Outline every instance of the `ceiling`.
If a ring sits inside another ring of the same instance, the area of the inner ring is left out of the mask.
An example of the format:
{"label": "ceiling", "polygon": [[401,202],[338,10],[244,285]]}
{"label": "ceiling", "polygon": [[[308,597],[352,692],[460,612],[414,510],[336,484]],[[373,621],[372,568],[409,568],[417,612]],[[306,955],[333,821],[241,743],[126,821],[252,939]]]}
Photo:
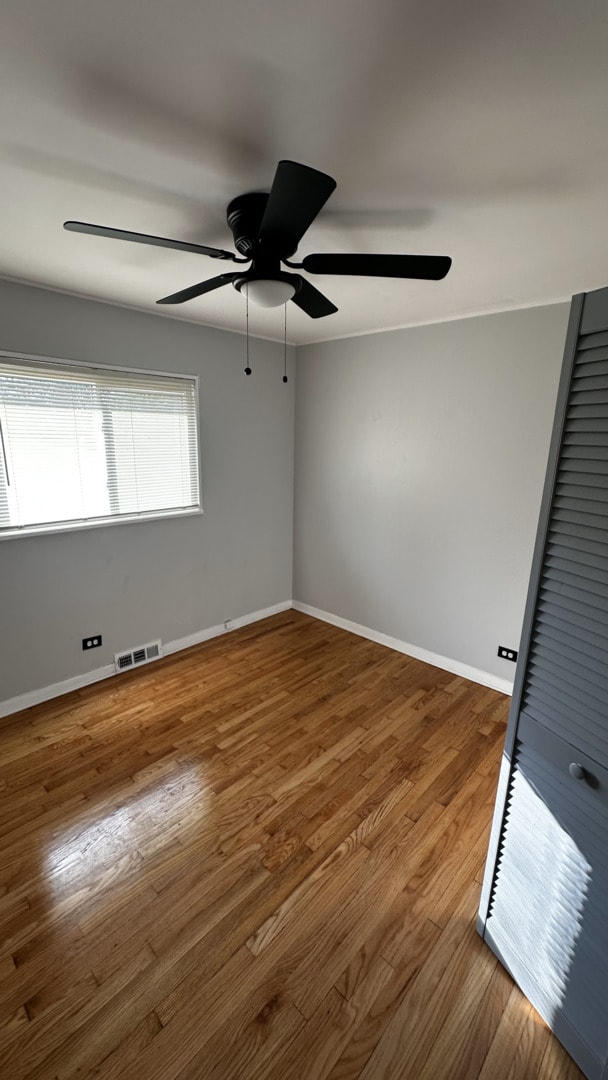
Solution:
{"label": "ceiling", "polygon": [[[269,189],[278,159],[292,158],[334,175],[338,188],[304,238],[297,254],[332,251],[397,252],[452,255],[453,267],[444,282],[310,277],[338,306],[338,313],[317,321],[288,305],[288,338],[301,343],[570,298],[573,293],[608,284],[608,6],[604,0],[515,0],[508,4],[476,0],[250,0],[111,0],[96,4],[73,0],[3,0],[0,24],[0,275],[158,313],[156,299],[232,267],[202,256],[68,233],[61,228],[66,217],[231,249],[224,207],[239,192]],[[243,298],[229,286],[171,310],[171,316],[243,332],[246,311]],[[251,333],[281,339],[283,311],[249,307]]]}

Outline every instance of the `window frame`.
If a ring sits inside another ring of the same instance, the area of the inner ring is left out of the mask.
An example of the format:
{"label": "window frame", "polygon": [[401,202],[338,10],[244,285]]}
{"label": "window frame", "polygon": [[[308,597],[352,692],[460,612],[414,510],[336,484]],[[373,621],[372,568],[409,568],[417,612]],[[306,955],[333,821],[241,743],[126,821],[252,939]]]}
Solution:
{"label": "window frame", "polygon": [[17,538],[79,531],[140,522],[199,516],[203,514],[200,415],[199,375],[139,367],[105,364],[89,361],[11,351],[0,348],[0,362],[4,359],[55,366],[65,371],[71,368],[78,370],[106,371],[173,379],[182,379],[193,385],[196,432],[196,457],[198,469],[198,506],[116,515],[96,518],[13,526],[0,530],[0,542]]}

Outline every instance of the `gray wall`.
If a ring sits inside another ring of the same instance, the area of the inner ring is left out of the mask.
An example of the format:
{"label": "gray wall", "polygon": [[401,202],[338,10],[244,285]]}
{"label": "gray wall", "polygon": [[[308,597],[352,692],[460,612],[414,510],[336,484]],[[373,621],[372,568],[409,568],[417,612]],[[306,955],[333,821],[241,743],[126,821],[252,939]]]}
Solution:
{"label": "gray wall", "polygon": [[[290,382],[283,385],[283,346],[259,340],[251,342],[253,376],[243,376],[245,340],[242,336],[0,281],[0,349],[199,375],[204,515],[0,541],[0,701],[112,663],[113,652],[154,639],[174,640],[292,598],[294,359],[290,349]],[[81,637],[94,633],[103,633],[104,647],[86,655],[81,650]]]}
{"label": "gray wall", "polygon": [[[514,667],[496,657],[496,645],[518,643],[569,307],[562,304],[298,348],[294,586],[295,599],[452,660],[509,679]],[[201,394],[202,484],[205,513],[200,516],[0,541],[0,701],[111,663],[114,651],[159,637],[168,642],[292,598],[293,454],[294,386],[292,349],[289,385],[282,385],[282,347],[259,340],[252,341],[253,377],[243,376],[244,340],[242,336],[0,281],[0,349],[200,374]],[[81,652],[80,638],[101,631],[105,646],[91,655]]]}
{"label": "gray wall", "polygon": [[514,666],[496,656],[497,645],[518,646],[566,330],[569,304],[561,304],[307,346],[298,349],[298,382],[296,412],[296,452],[294,594],[296,600],[493,675],[513,680]]}

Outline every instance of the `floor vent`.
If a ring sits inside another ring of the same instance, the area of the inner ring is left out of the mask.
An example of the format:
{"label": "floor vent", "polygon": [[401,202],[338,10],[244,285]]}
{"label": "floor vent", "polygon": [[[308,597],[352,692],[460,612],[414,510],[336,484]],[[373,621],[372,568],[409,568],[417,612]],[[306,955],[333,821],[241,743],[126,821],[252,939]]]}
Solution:
{"label": "floor vent", "polygon": [[115,654],[115,671],[120,672],[147,663],[162,656],[162,642],[159,640],[143,646],[137,647],[131,650],[122,652]]}

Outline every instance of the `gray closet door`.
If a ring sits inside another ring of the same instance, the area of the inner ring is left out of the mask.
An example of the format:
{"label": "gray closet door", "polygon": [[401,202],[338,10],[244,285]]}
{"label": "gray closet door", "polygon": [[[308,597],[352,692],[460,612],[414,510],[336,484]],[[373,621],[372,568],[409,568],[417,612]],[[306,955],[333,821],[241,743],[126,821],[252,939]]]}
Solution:
{"label": "gray closet door", "polygon": [[517,671],[480,909],[479,930],[588,1077],[597,1080],[608,1078],[608,288],[573,300]]}

